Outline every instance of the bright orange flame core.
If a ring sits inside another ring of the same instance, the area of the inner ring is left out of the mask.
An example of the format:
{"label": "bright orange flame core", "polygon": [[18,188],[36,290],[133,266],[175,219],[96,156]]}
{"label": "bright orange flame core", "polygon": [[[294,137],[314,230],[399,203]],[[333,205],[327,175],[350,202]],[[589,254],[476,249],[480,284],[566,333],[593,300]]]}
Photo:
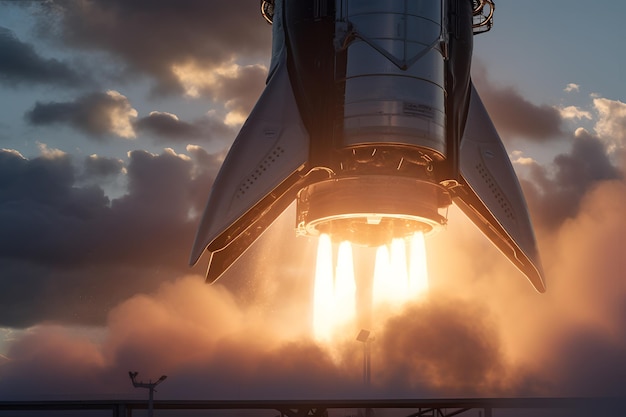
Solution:
{"label": "bright orange flame core", "polygon": [[[333,251],[330,237],[324,234],[319,237],[315,280],[313,324],[315,337],[319,340],[330,340],[336,330],[355,320],[356,316],[356,287],[351,244],[343,241],[339,246],[335,270],[333,272]],[[372,308],[384,305],[394,310],[402,307],[405,302],[417,299],[428,290],[428,281],[424,237],[423,233],[416,233],[409,239],[394,239],[389,246],[385,245],[377,248],[372,295]]]}
{"label": "bright orange flame core", "polygon": [[356,286],[353,267],[352,250],[350,242],[342,242],[339,247],[336,269],[333,274],[332,249],[331,238],[327,235],[322,235],[319,240],[318,247],[314,297],[314,332],[317,339],[324,340],[329,340],[332,336],[335,327],[342,325],[353,320],[356,315]]}

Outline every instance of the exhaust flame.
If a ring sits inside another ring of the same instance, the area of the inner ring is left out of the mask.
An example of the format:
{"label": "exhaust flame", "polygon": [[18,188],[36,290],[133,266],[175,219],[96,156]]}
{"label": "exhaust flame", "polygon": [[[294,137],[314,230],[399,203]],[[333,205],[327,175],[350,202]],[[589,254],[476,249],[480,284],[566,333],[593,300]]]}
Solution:
{"label": "exhaust flame", "polygon": [[351,244],[346,241],[340,244],[339,248],[335,279],[335,308],[337,324],[344,324],[353,320],[356,315],[356,287],[353,264],[352,249]]}
{"label": "exhaust flame", "polygon": [[[378,248],[374,274],[373,303],[374,307],[385,304],[400,307],[406,302],[417,298],[428,290],[428,281],[425,246],[423,232],[415,233],[410,239],[394,239],[390,246],[382,246]],[[407,243],[409,243],[408,260],[407,262]]]}
{"label": "exhaust flame", "polygon": [[427,293],[429,288],[428,277],[428,273],[426,255],[425,238],[423,233],[419,232],[414,234],[411,239],[410,252],[409,287],[408,293],[410,298],[420,297]]}
{"label": "exhaust flame", "polygon": [[314,315],[313,324],[315,337],[321,340],[327,340],[331,338],[334,312],[334,289],[332,265],[332,244],[329,236],[324,234],[319,237],[317,255],[314,295]]}
{"label": "exhaust flame", "polygon": [[333,274],[333,254],[332,245],[329,235],[320,235],[318,246],[314,296],[314,332],[317,339],[322,340],[331,340],[335,328],[353,320],[356,315],[356,285],[355,281],[351,246],[349,242],[342,242],[339,247],[336,269]]}
{"label": "exhaust flame", "polygon": [[[330,237],[324,233],[319,237],[317,256],[314,296],[313,328],[315,337],[319,340],[329,341],[337,329],[356,319],[356,285],[351,244],[347,241],[339,244],[336,266],[333,271],[333,250]],[[372,307],[385,306],[398,310],[406,302],[422,296],[428,289],[428,283],[424,235],[420,232],[415,234],[409,239],[394,239],[390,245],[384,245],[377,248],[372,294]]]}

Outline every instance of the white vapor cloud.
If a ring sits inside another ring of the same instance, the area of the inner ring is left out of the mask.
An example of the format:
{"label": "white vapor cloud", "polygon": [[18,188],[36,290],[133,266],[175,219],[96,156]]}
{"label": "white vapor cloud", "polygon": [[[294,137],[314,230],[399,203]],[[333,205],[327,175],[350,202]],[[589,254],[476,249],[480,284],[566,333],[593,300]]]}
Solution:
{"label": "white vapor cloud", "polygon": [[561,116],[565,119],[578,119],[576,120],[586,119],[591,120],[592,116],[590,112],[583,110],[578,107],[574,106],[568,106],[563,108],[559,109]]}
{"label": "white vapor cloud", "polygon": [[598,136],[609,145],[611,152],[618,148],[623,148],[626,144],[626,104],[618,100],[612,100],[605,98],[594,98],[593,103],[598,113],[599,117],[594,129]]}

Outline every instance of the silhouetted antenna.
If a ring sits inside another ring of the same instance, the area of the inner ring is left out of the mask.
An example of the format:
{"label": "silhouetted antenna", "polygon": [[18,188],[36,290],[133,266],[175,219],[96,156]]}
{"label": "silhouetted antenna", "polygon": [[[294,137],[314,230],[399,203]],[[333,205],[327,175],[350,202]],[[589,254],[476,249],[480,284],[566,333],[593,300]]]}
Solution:
{"label": "silhouetted antenna", "polygon": [[151,380],[148,382],[139,382],[134,379],[138,376],[138,372],[129,372],[129,376],[131,380],[134,387],[137,388],[145,388],[149,389],[148,413],[148,417],[153,417],[153,406],[155,387],[165,380],[167,377],[166,375],[162,375],[157,381],[153,382]]}

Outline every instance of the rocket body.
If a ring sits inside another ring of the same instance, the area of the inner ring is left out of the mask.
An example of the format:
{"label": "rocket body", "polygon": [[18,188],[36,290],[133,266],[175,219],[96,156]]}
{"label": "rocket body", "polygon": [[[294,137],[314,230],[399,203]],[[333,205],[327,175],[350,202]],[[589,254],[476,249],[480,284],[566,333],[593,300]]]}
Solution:
{"label": "rocket body", "polygon": [[541,293],[545,288],[534,236],[521,189],[505,150],[470,79],[473,35],[476,31],[476,16],[487,2],[468,0],[423,0],[401,1],[363,0],[263,0],[264,11],[271,11],[273,46],[267,86],[233,144],[214,183],[191,256],[193,264],[206,249],[211,255],[206,279],[211,282],[220,277],[295,199],[298,234],[314,236],[324,233],[336,241],[348,240],[357,244],[377,246],[417,232],[434,233],[446,223],[445,210],[454,201],[484,233],[509,258]]}

